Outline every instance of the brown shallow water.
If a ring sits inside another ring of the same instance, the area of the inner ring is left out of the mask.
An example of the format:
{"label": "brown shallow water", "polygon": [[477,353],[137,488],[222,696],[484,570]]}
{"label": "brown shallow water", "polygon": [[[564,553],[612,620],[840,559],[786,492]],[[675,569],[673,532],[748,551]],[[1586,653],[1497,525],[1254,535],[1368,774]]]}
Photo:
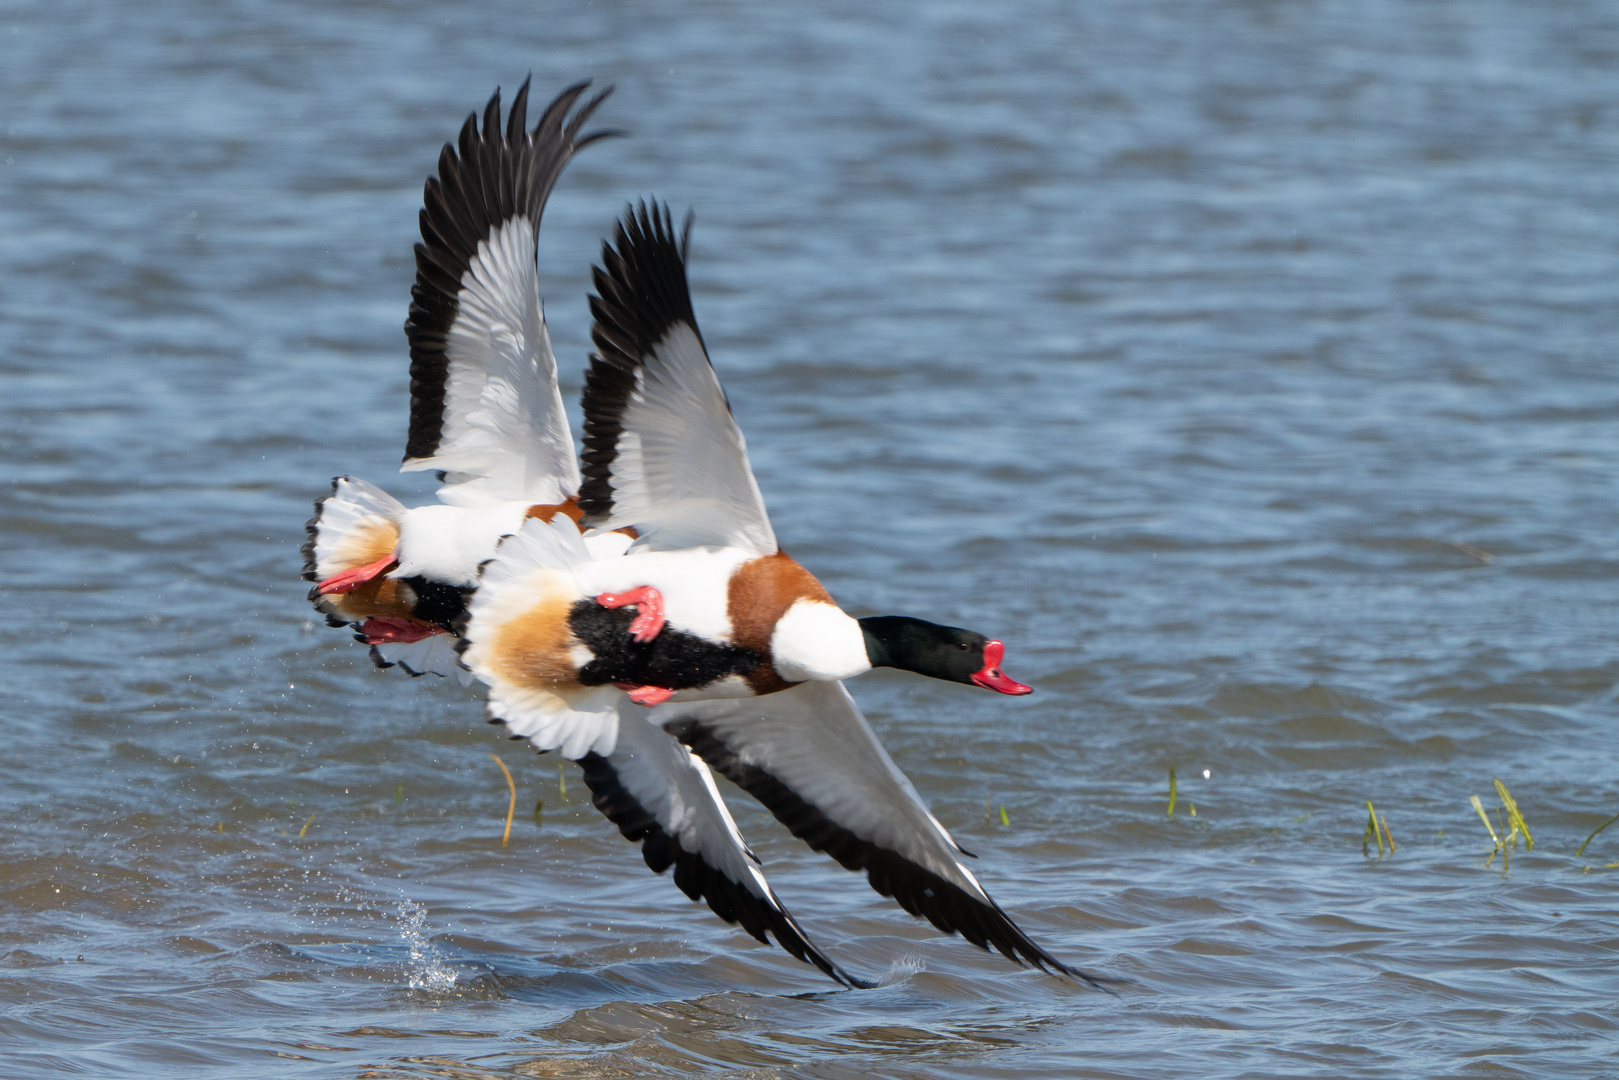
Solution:
{"label": "brown shallow water", "polygon": [[[0,447],[0,588],[5,679],[0,735],[0,1075],[308,1077],[1610,1077],[1619,1013],[1619,826],[1573,852],[1619,805],[1616,686],[1619,255],[1619,16],[1606,4],[1255,2],[1194,5],[644,5],[8,4],[0,9]],[[695,300],[784,542],[854,612],[912,611],[1005,637],[1009,671],[1038,690],[1017,701],[884,673],[854,684],[889,748],[1022,925],[1064,959],[1132,982],[1112,998],[1013,966],[915,924],[736,796],[736,814],[784,899],[839,961],[885,985],[849,993],[689,903],[585,803],[578,774],[494,737],[469,690],[372,671],[360,648],[310,617],[295,554],[309,503],[339,471],[424,494],[395,476],[405,414],[403,321],[421,180],[467,111],[531,70],[543,89],[586,75],[619,83],[604,117],[634,137],[591,148],[567,174],[548,213],[541,278],[566,379],[584,365],[586,264],[623,200],[652,192],[697,209]],[[1502,867],[1467,797],[1494,804],[1493,777],[1510,786],[1537,840]],[[1367,798],[1388,818],[1398,853],[1362,856]],[[498,845],[506,791],[492,751],[516,773],[520,806],[510,846]],[[1165,817],[1168,769],[1179,777],[1178,815]]]}

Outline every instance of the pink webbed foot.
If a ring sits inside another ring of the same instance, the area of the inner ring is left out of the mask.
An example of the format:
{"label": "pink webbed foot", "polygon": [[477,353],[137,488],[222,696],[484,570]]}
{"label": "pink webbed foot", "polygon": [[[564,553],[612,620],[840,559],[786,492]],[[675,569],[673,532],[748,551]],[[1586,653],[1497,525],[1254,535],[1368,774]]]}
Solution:
{"label": "pink webbed foot", "polygon": [[413,643],[447,631],[440,627],[414,619],[394,616],[374,616],[363,621],[359,628],[366,644],[374,645],[385,643]]}
{"label": "pink webbed foot", "polygon": [[666,688],[654,686],[615,682],[615,687],[627,691],[627,695],[634,703],[647,707],[651,707],[665,702],[673,695],[674,691]]}
{"label": "pink webbed foot", "polygon": [[395,557],[391,554],[372,563],[342,571],[318,583],[317,590],[320,595],[341,594],[350,592],[387,571],[396,562]]}
{"label": "pink webbed foot", "polygon": [[641,643],[650,642],[658,636],[665,624],[663,600],[660,590],[650,586],[646,586],[619,593],[603,593],[594,598],[601,606],[611,609],[633,605],[637,608],[637,615],[628,628],[634,640]]}

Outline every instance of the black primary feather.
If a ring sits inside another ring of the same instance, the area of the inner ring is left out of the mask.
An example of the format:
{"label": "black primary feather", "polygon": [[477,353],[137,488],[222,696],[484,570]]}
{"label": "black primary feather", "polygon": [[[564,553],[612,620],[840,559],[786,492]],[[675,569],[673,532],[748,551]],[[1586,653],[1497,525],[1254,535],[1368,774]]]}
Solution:
{"label": "black primary feather", "polygon": [[595,294],[588,299],[594,320],[592,335],[596,350],[587,369],[582,400],[584,423],[580,502],[586,528],[602,524],[611,517],[613,502],[612,470],[623,431],[621,417],[635,389],[638,371],[654,348],[678,323],[689,326],[701,342],[688,287],[685,263],[692,219],[689,214],[680,235],[676,237],[667,205],[656,202],[629,207],[616,227],[614,241],[603,243],[602,266],[593,268]]}
{"label": "black primary feather", "polygon": [[551,102],[532,131],[525,133],[529,80],[525,80],[514,100],[502,133],[499,90],[492,96],[484,112],[482,132],[475,113],[468,116],[455,146],[446,143],[440,154],[437,175],[426,180],[420,219],[422,242],[415,246],[417,273],[406,329],[411,355],[411,412],[405,459],[432,457],[442,437],[445,385],[449,377],[446,338],[457,314],[461,281],[479,245],[513,217],[525,216],[537,235],[545,203],[564,166],[580,148],[617,132],[599,131],[580,137],[580,128],[612,90],[602,91],[574,110],[589,81],[570,86]]}
{"label": "black primary feather", "polygon": [[881,895],[894,898],[909,914],[924,918],[944,933],[956,932],[981,949],[993,948],[1018,964],[1027,961],[1042,969],[1066,975],[1103,990],[1112,980],[1064,965],[1031,940],[998,905],[972,895],[955,884],[893,852],[854,834],[764,769],[741,760],[708,726],[690,718],[670,722],[665,728],[713,768],[759,800],[794,835],[815,850],[825,852],[850,871],[865,871],[870,885]]}
{"label": "black primary feather", "polygon": [[768,943],[767,932],[774,937],[778,945],[799,960],[810,963],[841,984],[857,988],[872,988],[875,984],[847,974],[811,944],[791,914],[733,881],[720,870],[706,863],[700,854],[685,850],[621,782],[608,758],[592,753],[579,760],[594,806],[610,820],[627,840],[640,843],[644,862],[659,875],[673,866],[676,885],[692,900],[705,900],[712,911],[729,924],[738,924],[759,942]]}

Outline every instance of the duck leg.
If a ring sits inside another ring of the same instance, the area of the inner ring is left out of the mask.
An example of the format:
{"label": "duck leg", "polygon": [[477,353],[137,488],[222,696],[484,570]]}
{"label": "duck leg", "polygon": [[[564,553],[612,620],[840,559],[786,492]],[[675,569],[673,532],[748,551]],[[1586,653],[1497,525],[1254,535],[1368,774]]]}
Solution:
{"label": "duck leg", "polygon": [[614,686],[627,692],[629,699],[639,705],[650,707],[663,703],[675,692],[666,688],[648,685],[641,685],[623,682],[615,682]]}
{"label": "duck leg", "polygon": [[618,593],[603,593],[594,598],[603,607],[611,609],[633,605],[637,608],[637,615],[627,628],[633,639],[642,644],[654,640],[665,625],[663,599],[660,591],[650,585]]}
{"label": "duck leg", "polygon": [[321,595],[346,594],[384,573],[397,563],[392,553],[372,563],[342,571],[318,583],[317,592]]}
{"label": "duck leg", "polygon": [[412,618],[392,616],[376,616],[364,620],[360,625],[359,629],[366,643],[372,645],[387,643],[411,643],[423,640],[434,635],[447,632],[441,627]]}

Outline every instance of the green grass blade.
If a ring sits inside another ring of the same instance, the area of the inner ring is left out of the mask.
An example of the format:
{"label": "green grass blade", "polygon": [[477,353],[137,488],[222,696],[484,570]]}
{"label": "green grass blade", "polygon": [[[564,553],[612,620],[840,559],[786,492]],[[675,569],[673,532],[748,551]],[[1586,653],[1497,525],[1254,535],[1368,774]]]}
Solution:
{"label": "green grass blade", "polygon": [[1525,839],[1527,849],[1532,851],[1534,846],[1533,838],[1528,827],[1521,814],[1515,801],[1504,784],[1499,779],[1495,779],[1494,783],[1500,797],[1508,812],[1509,818],[1515,828],[1522,832]]}
{"label": "green grass blade", "polygon": [[1582,855],[1585,848],[1596,836],[1616,821],[1619,821],[1619,814],[1617,814],[1600,825],[1592,832],[1578,848],[1575,853],[1577,857]]}
{"label": "green grass blade", "polygon": [[1479,798],[1475,795],[1470,797],[1470,801],[1491,836],[1493,842],[1498,848],[1501,842],[1483,807]]}
{"label": "green grass blade", "polygon": [[1169,796],[1166,816],[1173,817],[1176,809],[1177,789],[1175,769],[1171,768],[1169,771]]}

